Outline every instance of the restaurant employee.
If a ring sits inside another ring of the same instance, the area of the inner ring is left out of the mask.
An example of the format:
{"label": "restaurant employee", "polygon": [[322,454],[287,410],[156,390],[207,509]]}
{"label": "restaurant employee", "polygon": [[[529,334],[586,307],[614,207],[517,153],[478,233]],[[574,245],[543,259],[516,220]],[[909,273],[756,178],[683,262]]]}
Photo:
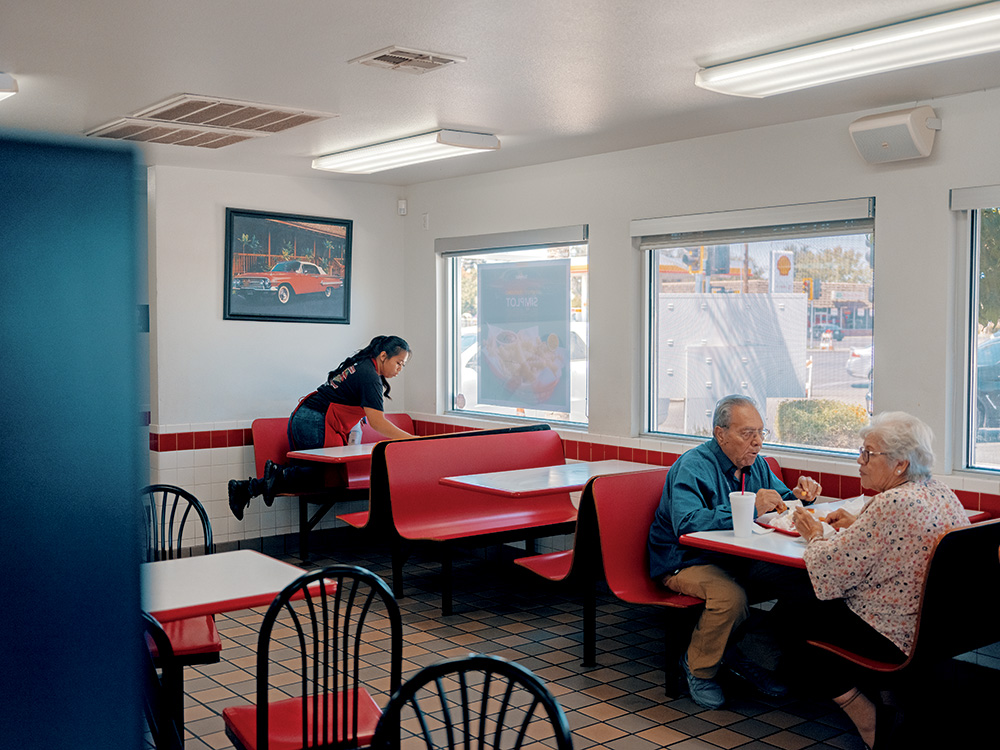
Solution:
{"label": "restaurant employee", "polygon": [[[390,388],[389,380],[401,372],[411,353],[406,341],[397,336],[376,336],[366,347],[342,362],[314,392],[304,397],[289,418],[289,442],[292,451],[347,444],[351,430],[364,418],[375,431],[388,438],[405,438],[411,435],[391,423],[384,415],[383,398],[389,398]],[[229,481],[228,490],[230,508],[238,520],[242,520],[244,511],[253,496],[262,495],[269,506],[277,494],[311,491],[322,487],[326,472],[323,467],[295,465],[282,466],[266,461],[263,477]]]}

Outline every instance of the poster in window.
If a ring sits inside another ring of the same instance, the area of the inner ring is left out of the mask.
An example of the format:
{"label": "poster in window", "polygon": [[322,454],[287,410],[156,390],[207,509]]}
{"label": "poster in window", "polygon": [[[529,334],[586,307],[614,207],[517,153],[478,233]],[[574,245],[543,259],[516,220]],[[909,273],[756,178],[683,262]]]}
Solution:
{"label": "poster in window", "polygon": [[570,263],[569,258],[535,262],[483,264],[478,269],[479,319],[479,351],[483,352],[478,400],[485,404],[563,412],[570,412],[569,334],[570,330]]}

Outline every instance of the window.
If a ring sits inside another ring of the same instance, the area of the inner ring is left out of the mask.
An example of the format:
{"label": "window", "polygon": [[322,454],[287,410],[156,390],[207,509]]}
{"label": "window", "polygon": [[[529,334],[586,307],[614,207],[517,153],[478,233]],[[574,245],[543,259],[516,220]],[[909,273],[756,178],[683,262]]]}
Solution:
{"label": "window", "polygon": [[968,448],[967,465],[973,468],[1000,469],[1000,207],[1000,187],[952,190],[952,209],[967,211],[971,238],[970,331],[967,399]]}
{"label": "window", "polygon": [[556,229],[437,240],[436,249],[448,259],[450,287],[451,355],[450,408],[456,412],[530,418],[535,420],[587,423],[588,329],[588,302],[587,227],[577,226]]}
{"label": "window", "polygon": [[872,336],[873,324],[874,200],[854,200],[633,221],[632,234],[639,248],[648,255],[649,305],[647,352],[648,432],[655,433],[710,436],[714,404],[726,394],[741,393],[755,400],[770,432],[769,444],[850,452],[857,449],[857,430],[867,422],[872,408],[873,359]]}

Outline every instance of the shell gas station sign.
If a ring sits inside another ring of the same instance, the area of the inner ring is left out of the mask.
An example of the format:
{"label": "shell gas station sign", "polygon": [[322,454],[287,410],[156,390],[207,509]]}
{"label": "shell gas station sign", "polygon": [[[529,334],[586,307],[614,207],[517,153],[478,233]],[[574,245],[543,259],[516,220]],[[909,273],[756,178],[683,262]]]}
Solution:
{"label": "shell gas station sign", "polygon": [[794,254],[789,251],[780,251],[774,250],[771,254],[769,293],[791,293],[795,291],[793,287],[794,273]]}

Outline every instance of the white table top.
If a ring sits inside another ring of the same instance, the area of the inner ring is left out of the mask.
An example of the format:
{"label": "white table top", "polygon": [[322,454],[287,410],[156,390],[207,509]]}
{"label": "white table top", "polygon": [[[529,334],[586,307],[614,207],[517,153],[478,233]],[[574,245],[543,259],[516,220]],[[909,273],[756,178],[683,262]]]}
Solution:
{"label": "white table top", "polygon": [[300,568],[252,550],[241,550],[141,564],[141,606],[162,622],[203,615],[268,605],[279,592],[306,572]]}
{"label": "white table top", "polygon": [[287,453],[287,458],[323,463],[343,463],[359,461],[369,461],[374,448],[377,443],[363,443],[359,444],[292,451]]}
{"label": "white table top", "polygon": [[448,477],[440,479],[441,484],[484,492],[507,497],[526,497],[581,490],[595,476],[662,469],[662,466],[617,460],[602,460],[598,461],[581,461],[551,466]]}
{"label": "white table top", "polygon": [[[749,537],[736,537],[732,530],[718,530],[704,531],[681,535],[679,540],[682,545],[804,569],[806,567],[803,557],[807,543],[799,536],[758,527],[758,531],[762,530],[766,533],[754,533]],[[825,502],[821,500],[812,506],[819,513],[831,511],[854,499],[832,500]],[[978,519],[981,513],[967,510],[970,520]]]}
{"label": "white table top", "polygon": [[713,530],[690,533],[682,535],[679,540],[682,545],[800,568],[806,568],[803,558],[806,544],[802,538],[772,531],[762,534],[754,533],[749,537],[736,537],[732,530]]}

